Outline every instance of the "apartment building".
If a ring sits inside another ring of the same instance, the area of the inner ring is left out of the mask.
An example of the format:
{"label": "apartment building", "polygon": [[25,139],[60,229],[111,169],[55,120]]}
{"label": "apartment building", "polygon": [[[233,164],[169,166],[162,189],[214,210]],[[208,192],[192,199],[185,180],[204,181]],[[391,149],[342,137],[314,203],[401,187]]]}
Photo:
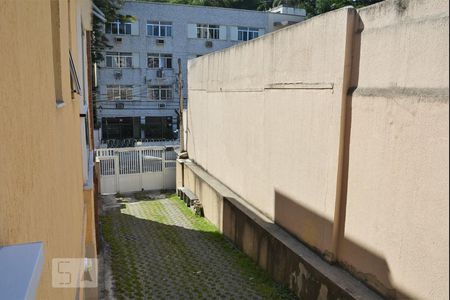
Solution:
{"label": "apartment building", "polygon": [[96,296],[96,289],[83,290],[78,275],[85,271],[83,265],[76,265],[75,273],[70,273],[72,288],[56,288],[58,283],[52,275],[55,270],[52,259],[74,258],[84,262],[88,258],[96,258],[94,207],[91,115],[90,106],[90,36],[92,29],[92,4],[90,0],[30,0],[16,1],[0,0],[0,36],[3,41],[0,45],[0,105],[3,116],[0,121],[0,299],[59,299],[83,299]]}
{"label": "apartment building", "polygon": [[119,13],[135,17],[132,23],[113,22],[105,24],[105,32],[113,47],[105,52],[105,60],[97,69],[98,81],[96,105],[102,140],[130,139],[170,140],[178,137],[179,92],[178,87],[178,59],[181,59],[183,82],[182,96],[187,105],[187,61],[191,59],[247,41],[292,24],[305,20],[305,10],[280,8],[265,12],[222,8],[133,1],[126,1]]}

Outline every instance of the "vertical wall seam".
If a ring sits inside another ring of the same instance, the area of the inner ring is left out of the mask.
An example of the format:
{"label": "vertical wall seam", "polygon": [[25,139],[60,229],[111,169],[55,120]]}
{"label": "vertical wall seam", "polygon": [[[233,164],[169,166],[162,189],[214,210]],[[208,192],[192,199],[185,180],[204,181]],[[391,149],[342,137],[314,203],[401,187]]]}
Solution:
{"label": "vertical wall seam", "polygon": [[344,233],[345,223],[346,201],[346,197],[344,194],[346,190],[347,181],[344,177],[344,170],[346,163],[346,157],[345,153],[349,140],[347,136],[349,121],[348,107],[349,101],[348,93],[352,82],[352,75],[354,47],[355,23],[356,23],[357,11],[353,7],[348,9],[347,18],[347,25],[345,49],[345,56],[343,70],[343,83],[341,101],[340,126],[339,133],[338,160],[338,165],[336,183],[335,207],[332,232],[332,243],[331,254],[326,256],[327,259],[332,262],[336,262],[338,258],[339,243]]}

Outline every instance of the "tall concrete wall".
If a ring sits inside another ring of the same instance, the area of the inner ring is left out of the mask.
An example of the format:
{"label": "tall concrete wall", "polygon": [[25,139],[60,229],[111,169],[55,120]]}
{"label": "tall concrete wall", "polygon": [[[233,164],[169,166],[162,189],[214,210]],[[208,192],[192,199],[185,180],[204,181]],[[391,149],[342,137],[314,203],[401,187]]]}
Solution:
{"label": "tall concrete wall", "polygon": [[[344,68],[349,14],[355,14],[352,9],[344,9],[334,13],[316,18],[245,44],[236,46],[227,51],[218,52],[190,62],[189,73],[189,96],[192,101],[188,110],[188,155],[204,168],[268,216],[287,223],[295,222],[292,231],[313,246],[324,251],[330,248],[331,232],[328,228],[308,226],[313,220],[308,217],[298,218],[297,214],[290,214],[292,208],[284,206],[278,212],[276,203],[282,195],[289,196],[296,203],[308,206],[328,219],[333,220],[338,155],[340,111],[344,82]],[[327,43],[334,47],[324,47]]]}
{"label": "tall concrete wall", "polygon": [[423,299],[443,299],[448,297],[449,199],[448,187],[449,183],[449,118],[449,86],[448,1],[403,1],[385,3],[360,10],[359,14],[363,30],[360,37],[359,68],[359,73],[354,78],[357,87],[350,102],[351,108],[349,139],[348,185],[345,236],[340,248],[340,260],[386,294],[394,295],[397,288],[397,297],[413,297]]}
{"label": "tall concrete wall", "polygon": [[[189,61],[189,96],[187,148],[190,158],[268,217],[327,258],[340,263],[357,276],[384,295],[392,297],[448,298],[448,68],[448,14],[446,1],[417,1],[388,1],[358,11],[346,8],[320,16],[244,44]],[[190,179],[184,183],[189,187]]]}
{"label": "tall concrete wall", "polygon": [[[87,226],[84,222],[90,219],[92,212],[92,191],[83,191],[82,144],[80,117],[80,98],[76,93],[72,99],[70,83],[69,48],[72,53],[80,81],[82,77],[77,45],[81,31],[90,25],[90,1],[34,1],[28,0],[16,1],[0,0],[0,36],[3,40],[0,44],[0,109],[2,114],[0,124],[0,246],[40,241],[44,243],[44,264],[37,295],[37,299],[74,299],[78,296],[83,300],[83,291],[74,289],[61,289],[52,288],[52,258],[79,258],[96,255],[85,253],[87,244],[95,245],[95,241],[91,237],[94,233],[91,220]],[[60,75],[62,84],[60,96],[66,105],[60,108],[55,107],[57,96],[54,64],[60,64]],[[55,31],[52,32],[52,25],[59,29],[60,37],[60,60],[55,53]],[[83,13],[83,27],[76,25],[81,13]],[[52,4],[59,3],[59,9],[52,9]]]}

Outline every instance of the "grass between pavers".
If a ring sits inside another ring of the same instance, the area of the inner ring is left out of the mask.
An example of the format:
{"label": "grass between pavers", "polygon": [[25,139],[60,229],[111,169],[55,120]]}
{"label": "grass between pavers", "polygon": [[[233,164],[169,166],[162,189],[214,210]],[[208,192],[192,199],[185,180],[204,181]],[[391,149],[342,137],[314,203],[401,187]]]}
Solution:
{"label": "grass between pavers", "polygon": [[227,254],[234,258],[233,260],[236,264],[243,277],[251,279],[260,293],[265,299],[297,299],[293,292],[283,285],[274,282],[267,272],[258,265],[249,257],[244,253],[238,249],[218,231],[216,227],[206,219],[195,214],[184,203],[177,195],[172,195],[168,198],[177,203],[178,207],[191,222],[194,229],[199,231],[211,233],[207,236],[215,241],[214,242],[219,243]]}
{"label": "grass between pavers", "polygon": [[[124,208],[115,211],[111,211],[106,215],[101,217],[104,238],[111,249],[111,268],[113,272],[114,292],[114,296],[118,299],[148,299],[147,295],[153,295],[160,299],[166,298],[160,290],[155,290],[142,285],[148,282],[149,278],[144,278],[138,274],[137,270],[141,265],[138,255],[140,245],[126,240],[131,234],[137,235],[133,230],[140,230],[127,216],[133,216],[159,224],[169,225],[169,227],[161,227],[158,234],[164,235],[164,239],[160,241],[168,247],[176,249],[181,256],[188,257],[185,246],[179,237],[176,230],[170,230],[171,221],[162,202],[157,200],[143,202],[150,199],[142,193],[138,195],[134,194],[132,198],[142,200],[142,202],[134,202],[133,204],[123,202]],[[196,299],[195,295],[189,295],[188,283],[183,281],[179,281],[179,286],[176,287],[180,292],[187,291],[187,299]],[[184,261],[187,270],[194,269],[194,265],[189,265],[189,261]],[[176,276],[170,267],[166,271],[169,276]],[[120,195],[115,197],[122,198],[125,196]]]}
{"label": "grass between pavers", "polygon": [[[111,267],[114,277],[114,292],[117,299],[123,299],[124,295],[132,296],[137,299],[143,299],[142,288],[140,281],[136,279],[138,278],[137,269],[137,258],[134,251],[130,251],[130,249],[123,244],[118,233],[123,234],[127,234],[129,229],[127,226],[120,226],[121,224],[116,224],[114,218],[121,215],[116,213],[114,213],[101,217],[103,235],[111,249]],[[127,270],[127,272],[123,272],[123,270]]]}
{"label": "grass between pavers", "polygon": [[[143,205],[147,209],[138,209],[135,212],[136,207],[125,203],[125,207],[120,211],[111,212],[106,215],[101,217],[103,233],[104,237],[111,249],[111,257],[112,261],[111,266],[113,272],[115,296],[119,299],[129,298],[138,299],[145,299],[144,293],[158,293],[158,291],[143,290],[141,279],[137,271],[139,259],[137,253],[138,249],[134,249],[135,245],[129,243],[125,247],[123,237],[128,235],[133,229],[125,223],[123,216],[138,213],[140,217],[159,223],[169,225],[170,221],[167,217],[165,207],[160,201],[153,201]],[[196,215],[175,195],[167,195],[168,199],[177,206],[186,218],[191,224],[193,230],[201,232],[208,233],[205,237],[212,242],[217,244],[232,259],[230,259],[243,278],[248,278],[257,292],[265,299],[296,299],[295,295],[286,287],[274,282],[267,273],[236,247],[220,233],[216,227],[204,218]],[[181,240],[176,236],[165,236],[169,245],[181,251],[185,251],[185,246]],[[188,298],[196,299],[195,295],[189,294]],[[182,285],[178,287],[182,290],[187,287]],[[141,200],[145,200],[145,197],[137,197]],[[193,270],[195,266],[191,266]]]}

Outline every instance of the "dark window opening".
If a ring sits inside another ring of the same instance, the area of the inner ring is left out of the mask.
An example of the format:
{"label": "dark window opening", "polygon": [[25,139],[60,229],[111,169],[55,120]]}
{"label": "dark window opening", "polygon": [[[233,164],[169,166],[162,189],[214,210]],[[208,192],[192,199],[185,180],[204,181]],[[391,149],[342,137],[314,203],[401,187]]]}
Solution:
{"label": "dark window opening", "polygon": [[102,118],[102,139],[106,140],[110,140],[117,139],[115,140],[132,139],[140,139],[140,117],[125,117],[121,118]]}
{"label": "dark window opening", "polygon": [[164,139],[169,140],[174,139],[173,124],[173,117],[145,117],[145,139],[155,139],[159,140]]}

